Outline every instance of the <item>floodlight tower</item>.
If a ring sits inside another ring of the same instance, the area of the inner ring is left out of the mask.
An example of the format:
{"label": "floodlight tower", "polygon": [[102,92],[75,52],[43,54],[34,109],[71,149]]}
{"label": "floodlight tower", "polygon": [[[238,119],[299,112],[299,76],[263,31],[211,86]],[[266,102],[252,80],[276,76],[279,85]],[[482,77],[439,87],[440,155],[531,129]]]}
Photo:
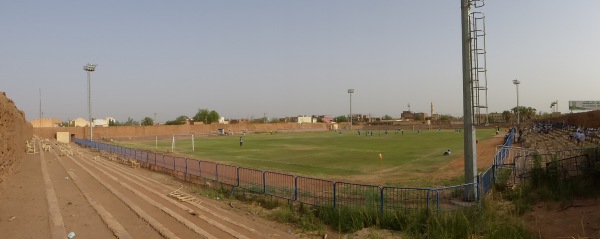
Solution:
{"label": "floodlight tower", "polygon": [[517,125],[521,124],[520,123],[520,117],[519,100],[519,88],[520,80],[519,82],[516,78],[514,81],[513,79],[513,83],[516,87],[517,97],[517,109],[516,107],[517,115]]}
{"label": "floodlight tower", "polygon": [[477,3],[471,0],[461,0],[461,11],[462,49],[463,99],[464,141],[464,166],[465,184],[473,185],[465,187],[464,196],[464,201],[472,201],[477,199],[477,158],[475,141],[476,137],[476,132],[474,124],[474,120],[473,75],[471,44],[472,40],[471,35],[471,21],[470,17],[471,5]]}
{"label": "floodlight tower", "polygon": [[39,90],[40,101],[39,104],[39,126],[41,129],[42,125],[42,102],[41,87]]}
{"label": "floodlight tower", "polygon": [[350,98],[350,121],[349,119],[350,125],[350,130],[352,130],[352,117],[353,119],[352,114],[352,94],[354,93],[354,89],[348,89],[347,93],[348,91]]}
{"label": "floodlight tower", "polygon": [[88,86],[88,108],[90,127],[90,141],[93,141],[93,124],[92,117],[91,98],[91,72],[95,71],[97,65],[88,63],[88,64],[83,67],[83,69],[87,72]]}

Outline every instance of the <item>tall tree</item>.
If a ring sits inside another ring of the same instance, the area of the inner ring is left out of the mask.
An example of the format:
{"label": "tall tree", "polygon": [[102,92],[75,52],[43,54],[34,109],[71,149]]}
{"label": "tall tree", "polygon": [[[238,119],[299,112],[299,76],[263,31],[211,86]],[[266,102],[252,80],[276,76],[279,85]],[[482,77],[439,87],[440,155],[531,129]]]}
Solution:
{"label": "tall tree", "polygon": [[508,123],[510,120],[512,116],[511,112],[507,110],[506,110],[502,112],[502,116],[506,123]]}
{"label": "tall tree", "polygon": [[141,124],[139,122],[134,120],[130,117],[128,117],[127,121],[121,124],[124,126],[136,126]]}
{"label": "tall tree", "polygon": [[203,122],[207,124],[208,122],[208,116],[210,111],[207,109],[198,109],[198,111],[194,116],[193,118],[192,118],[194,122]]}
{"label": "tall tree", "polygon": [[150,117],[146,117],[142,120],[141,125],[143,126],[147,126],[154,125],[154,120]]}
{"label": "tall tree", "polygon": [[333,121],[337,122],[338,123],[344,122],[348,122],[348,117],[344,115],[340,115],[342,116],[338,116],[333,119]]}
{"label": "tall tree", "polygon": [[220,115],[215,110],[211,110],[208,115],[208,123],[218,123],[219,121]]}
{"label": "tall tree", "polygon": [[166,120],[165,125],[182,125],[186,123],[186,122],[189,118],[186,116],[182,115],[178,117],[174,120],[172,121],[167,121]]}
{"label": "tall tree", "polygon": [[439,115],[439,120],[446,121],[451,120],[454,118],[450,115]]}
{"label": "tall tree", "polygon": [[208,109],[198,109],[198,111],[193,118],[192,118],[194,122],[203,122],[206,124],[215,123],[219,121],[220,115],[214,110],[209,111]]}
{"label": "tall tree", "polygon": [[515,107],[511,109],[515,115],[516,118],[517,113],[518,111],[519,115],[520,119],[525,120],[533,119],[535,117],[537,109],[531,107],[519,106],[520,107]]}

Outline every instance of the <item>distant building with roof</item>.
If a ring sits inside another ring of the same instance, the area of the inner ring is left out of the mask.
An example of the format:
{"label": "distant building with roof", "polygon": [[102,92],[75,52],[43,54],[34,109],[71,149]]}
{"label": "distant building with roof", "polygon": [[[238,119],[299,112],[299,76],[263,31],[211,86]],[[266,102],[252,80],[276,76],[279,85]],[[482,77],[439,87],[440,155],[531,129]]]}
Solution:
{"label": "distant building with roof", "polygon": [[61,122],[62,121],[58,118],[38,118],[31,121],[30,122],[34,128],[49,127],[59,127]]}

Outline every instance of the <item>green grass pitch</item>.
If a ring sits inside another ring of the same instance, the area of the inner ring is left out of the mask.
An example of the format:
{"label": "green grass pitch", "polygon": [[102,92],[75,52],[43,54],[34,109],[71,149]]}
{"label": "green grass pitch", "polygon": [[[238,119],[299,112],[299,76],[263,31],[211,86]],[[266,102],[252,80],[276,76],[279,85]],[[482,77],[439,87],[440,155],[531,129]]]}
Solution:
{"label": "green grass pitch", "polygon": [[[460,183],[461,178],[441,179],[427,176],[463,152],[463,132],[458,133],[453,130],[423,130],[420,134],[411,130],[405,130],[403,135],[392,130],[386,135],[384,131],[374,130],[372,136],[366,136],[364,129],[359,136],[357,131],[344,130],[342,134],[332,131],[323,132],[283,133],[251,133],[243,136],[243,147],[238,144],[241,135],[195,138],[195,151],[191,152],[191,139],[177,140],[175,153],[202,160],[215,161],[221,163],[250,168],[332,180],[378,184],[414,186],[432,186],[444,184]],[[120,142],[121,146],[164,152],[171,150],[171,141],[158,141],[157,149],[154,140],[146,141]],[[477,140],[484,140],[493,136],[494,129],[477,129]],[[443,152],[450,149],[453,156],[443,156]],[[383,160],[378,158],[381,152]]]}

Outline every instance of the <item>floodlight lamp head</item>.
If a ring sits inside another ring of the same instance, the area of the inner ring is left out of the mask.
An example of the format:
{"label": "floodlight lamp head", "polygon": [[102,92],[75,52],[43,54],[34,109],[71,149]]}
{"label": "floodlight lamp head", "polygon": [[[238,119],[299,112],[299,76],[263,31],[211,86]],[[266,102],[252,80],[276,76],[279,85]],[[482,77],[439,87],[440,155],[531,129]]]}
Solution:
{"label": "floodlight lamp head", "polygon": [[348,89],[348,93],[354,93],[354,89]]}
{"label": "floodlight lamp head", "polygon": [[521,82],[515,79],[514,81],[513,79],[513,84],[517,85],[521,84],[519,83]]}
{"label": "floodlight lamp head", "polygon": [[89,63],[83,67],[84,70],[90,72],[96,71],[95,70],[95,69],[97,65],[93,64],[89,64]]}

